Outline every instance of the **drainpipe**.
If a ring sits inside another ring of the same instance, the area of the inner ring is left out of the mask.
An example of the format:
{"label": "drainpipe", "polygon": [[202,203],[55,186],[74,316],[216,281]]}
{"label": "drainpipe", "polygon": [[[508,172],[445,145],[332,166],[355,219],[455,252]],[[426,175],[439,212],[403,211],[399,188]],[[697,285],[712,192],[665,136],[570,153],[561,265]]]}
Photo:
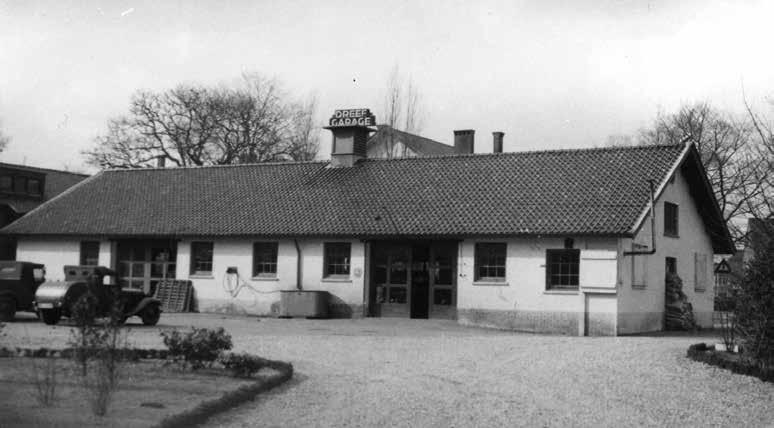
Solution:
{"label": "drainpipe", "polygon": [[648,182],[649,183],[651,200],[650,205],[651,229],[651,234],[652,240],[651,249],[644,251],[626,251],[622,254],[625,256],[646,255],[651,255],[656,253],[656,249],[655,210],[654,181],[653,179],[649,179]]}
{"label": "drainpipe", "polygon": [[297,277],[296,286],[299,291],[303,290],[302,283],[302,253],[297,239],[294,239],[294,242],[297,253]]}

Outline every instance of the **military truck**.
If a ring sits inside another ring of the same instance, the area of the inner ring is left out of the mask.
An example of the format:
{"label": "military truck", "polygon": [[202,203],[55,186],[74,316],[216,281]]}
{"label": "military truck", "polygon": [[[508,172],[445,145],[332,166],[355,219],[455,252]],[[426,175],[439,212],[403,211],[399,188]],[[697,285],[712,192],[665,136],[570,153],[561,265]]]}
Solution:
{"label": "military truck", "polygon": [[0,321],[8,322],[14,320],[17,311],[24,311],[35,312],[34,301],[34,297],[37,289],[45,280],[45,265],[28,262],[18,261],[0,261]]}
{"label": "military truck", "polygon": [[111,310],[117,306],[119,313],[119,321],[123,323],[130,317],[139,315],[144,325],[154,325],[158,323],[161,312],[161,301],[151,296],[145,294],[142,290],[128,289],[123,289],[116,283],[105,284],[105,277],[116,277],[116,272],[106,267],[100,266],[64,266],[65,281],[47,281],[38,287],[35,297],[35,305],[41,317],[47,325],[56,325],[62,317],[72,317],[76,301],[89,292],[94,298],[89,300],[94,303],[93,314],[97,317],[103,317],[111,315]]}

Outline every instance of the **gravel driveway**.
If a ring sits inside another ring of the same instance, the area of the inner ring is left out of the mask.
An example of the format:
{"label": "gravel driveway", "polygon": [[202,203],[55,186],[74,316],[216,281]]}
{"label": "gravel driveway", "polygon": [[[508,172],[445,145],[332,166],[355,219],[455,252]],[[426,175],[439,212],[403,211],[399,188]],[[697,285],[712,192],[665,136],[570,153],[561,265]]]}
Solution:
{"label": "gravel driveway", "polygon": [[[249,404],[212,420],[211,426],[256,427],[399,426],[434,427],[513,426],[774,426],[774,385],[685,359],[687,345],[701,341],[714,342],[713,337],[671,336],[643,336],[612,338],[583,338],[510,333],[462,327],[448,321],[366,319],[362,320],[286,320],[194,315],[164,315],[160,328],[137,327],[132,329],[131,340],[139,346],[160,346],[159,329],[192,325],[213,327],[222,325],[234,336],[235,350],[247,350],[269,358],[293,362],[297,372],[291,382]],[[64,346],[69,330],[66,326],[51,328],[32,321],[9,324],[4,341],[11,345]]]}

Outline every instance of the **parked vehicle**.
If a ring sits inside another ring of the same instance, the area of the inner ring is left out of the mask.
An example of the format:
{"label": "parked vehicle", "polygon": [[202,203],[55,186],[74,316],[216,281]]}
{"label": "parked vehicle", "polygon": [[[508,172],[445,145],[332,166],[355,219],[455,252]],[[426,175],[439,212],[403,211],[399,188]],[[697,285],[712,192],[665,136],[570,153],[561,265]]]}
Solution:
{"label": "parked vehicle", "polygon": [[29,262],[11,261],[0,261],[0,321],[13,321],[16,311],[27,311],[34,312],[35,310],[33,303],[36,290],[45,280],[45,270],[44,265]]}
{"label": "parked vehicle", "polygon": [[51,325],[57,324],[61,317],[72,317],[75,304],[84,294],[91,293],[94,297],[95,306],[94,313],[96,317],[102,317],[110,315],[111,310],[118,299],[118,307],[122,315],[119,321],[124,322],[131,316],[139,316],[145,325],[154,325],[158,323],[161,313],[160,300],[145,294],[142,290],[128,289],[122,289],[118,284],[104,284],[105,276],[115,278],[116,274],[113,270],[100,266],[64,266],[65,281],[48,281],[39,286],[35,295],[35,301],[36,307],[45,323]]}

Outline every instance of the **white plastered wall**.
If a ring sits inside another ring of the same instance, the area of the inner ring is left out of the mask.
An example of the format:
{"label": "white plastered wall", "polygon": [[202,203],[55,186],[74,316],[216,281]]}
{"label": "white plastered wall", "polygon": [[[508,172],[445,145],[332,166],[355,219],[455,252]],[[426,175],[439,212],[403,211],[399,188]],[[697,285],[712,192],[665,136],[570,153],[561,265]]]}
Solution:
{"label": "white plastered wall", "polygon": [[[461,242],[459,246],[458,275],[458,309],[520,312],[524,313],[529,312],[548,318],[549,324],[551,317],[571,313],[578,321],[578,334],[584,334],[584,319],[587,294],[601,294],[614,296],[616,291],[617,266],[616,255],[619,242],[614,238],[574,237],[574,248],[581,249],[581,282],[578,291],[555,291],[546,289],[546,249],[560,249],[564,247],[564,238],[536,238],[517,238],[501,240],[479,240],[471,239]],[[507,242],[506,279],[504,283],[481,283],[474,280],[474,260],[475,246],[477,242]],[[616,309],[614,304],[606,309],[614,315]]]}
{"label": "white plastered wall", "polygon": [[[51,280],[64,280],[64,265],[78,265],[80,261],[80,243],[85,240],[94,241],[93,238],[74,239],[70,238],[65,239],[57,238],[30,238],[20,237],[17,242],[17,260],[44,264],[46,269],[46,279]],[[114,244],[106,240],[100,240],[99,265],[109,267],[113,266]]]}
{"label": "white plastered wall", "polygon": [[[179,241],[177,256],[177,279],[191,279],[194,286],[200,312],[219,312],[242,313],[254,315],[269,315],[273,313],[280,298],[279,290],[295,290],[297,282],[297,251],[293,240],[271,241],[278,242],[277,278],[252,278],[252,263],[253,243],[259,240],[218,240],[213,242],[213,268],[211,277],[190,274],[191,240]],[[362,305],[363,301],[364,260],[364,244],[356,240],[298,240],[302,255],[302,287],[307,290],[324,290],[330,292],[333,304]],[[323,250],[325,242],[351,242],[351,262],[349,279],[333,281],[323,279]],[[239,274],[239,282],[227,277],[226,272],[227,267],[236,267]]]}
{"label": "white plastered wall", "polygon": [[[656,231],[656,253],[652,255],[626,256],[622,258],[620,273],[622,285],[618,305],[618,329],[620,334],[624,334],[662,330],[665,299],[665,257],[674,257],[677,261],[677,272],[683,282],[683,291],[692,305],[697,322],[703,327],[711,327],[714,295],[714,278],[712,258],[713,252],[711,240],[695,203],[689,192],[689,187],[682,173],[678,167],[673,181],[667,185],[655,203]],[[664,236],[664,202],[678,204],[678,237]],[[631,250],[633,242],[649,249],[651,245],[651,221],[649,213],[640,230],[633,239],[621,239],[623,250]],[[706,265],[704,276],[707,280],[703,291],[696,291],[695,253],[707,255],[709,261]]]}

